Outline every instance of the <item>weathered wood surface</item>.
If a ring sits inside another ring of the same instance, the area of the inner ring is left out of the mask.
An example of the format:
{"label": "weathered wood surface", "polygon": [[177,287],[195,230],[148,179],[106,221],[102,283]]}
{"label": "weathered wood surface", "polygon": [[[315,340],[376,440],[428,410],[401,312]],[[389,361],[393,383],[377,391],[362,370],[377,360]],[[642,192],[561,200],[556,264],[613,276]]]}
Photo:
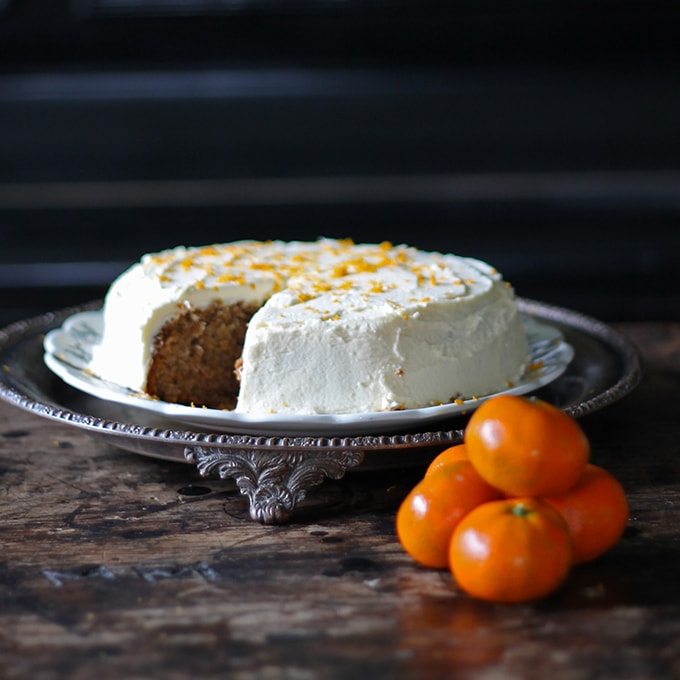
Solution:
{"label": "weathered wood surface", "polygon": [[504,606],[475,602],[457,590],[448,573],[418,568],[400,548],[393,529],[396,507],[423,470],[354,473],[316,488],[288,526],[265,527],[248,519],[247,503],[230,481],[201,479],[193,466],[144,458],[95,441],[82,432],[0,403],[0,676],[4,679],[208,678],[263,679],[357,678],[386,679],[437,678],[586,680],[593,678],[680,678],[680,324],[621,325],[642,351],[647,371],[641,385],[622,401],[582,421],[594,447],[593,460],[617,474],[628,494],[632,514],[623,540],[602,559],[574,570],[564,588],[550,599],[532,605]]}

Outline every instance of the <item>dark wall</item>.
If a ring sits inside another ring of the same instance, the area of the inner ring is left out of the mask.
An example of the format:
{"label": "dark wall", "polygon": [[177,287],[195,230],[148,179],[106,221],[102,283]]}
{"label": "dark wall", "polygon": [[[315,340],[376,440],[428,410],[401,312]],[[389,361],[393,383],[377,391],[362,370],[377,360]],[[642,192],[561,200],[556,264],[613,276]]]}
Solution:
{"label": "dark wall", "polygon": [[101,1],[0,3],[0,307],[5,320],[101,295],[113,276],[142,253],[182,243],[187,245],[244,238],[304,238],[347,235],[358,241],[388,240],[482,257],[498,265],[522,295],[572,307],[606,320],[678,317],[680,293],[674,274],[680,262],[680,59],[675,6],[660,2],[520,3],[494,2],[150,2]]}

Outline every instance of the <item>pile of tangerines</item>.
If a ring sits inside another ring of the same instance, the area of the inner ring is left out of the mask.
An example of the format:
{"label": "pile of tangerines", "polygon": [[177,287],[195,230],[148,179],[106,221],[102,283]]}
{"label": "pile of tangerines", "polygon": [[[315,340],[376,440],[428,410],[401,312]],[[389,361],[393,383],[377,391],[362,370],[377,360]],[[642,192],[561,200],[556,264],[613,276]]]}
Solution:
{"label": "pile of tangerines", "polygon": [[628,520],[628,503],[622,486],[610,472],[590,462],[590,442],[575,419],[551,404],[537,398],[501,395],[484,402],[471,416],[464,431],[463,443],[445,450],[434,459],[419,482],[399,506],[395,525],[402,548],[421,565],[438,569],[450,569],[456,583],[471,596],[497,602],[524,602],[547,596],[562,585],[573,566],[595,559],[618,543]]}

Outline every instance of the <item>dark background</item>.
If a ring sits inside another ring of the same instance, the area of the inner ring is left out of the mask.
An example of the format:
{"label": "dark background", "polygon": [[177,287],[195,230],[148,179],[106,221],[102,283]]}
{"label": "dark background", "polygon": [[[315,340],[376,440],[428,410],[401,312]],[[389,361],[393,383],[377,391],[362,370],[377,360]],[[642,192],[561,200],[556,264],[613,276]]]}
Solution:
{"label": "dark background", "polygon": [[677,3],[652,0],[556,2],[373,0],[51,0],[0,0],[0,319],[3,323],[102,296],[112,278],[145,252],[181,244],[194,245],[245,238],[315,239],[320,236],[351,237],[358,241],[388,240],[484,258],[499,268],[522,296],[566,306],[608,321],[679,318],[680,294],[676,273],[680,260],[680,49]]}

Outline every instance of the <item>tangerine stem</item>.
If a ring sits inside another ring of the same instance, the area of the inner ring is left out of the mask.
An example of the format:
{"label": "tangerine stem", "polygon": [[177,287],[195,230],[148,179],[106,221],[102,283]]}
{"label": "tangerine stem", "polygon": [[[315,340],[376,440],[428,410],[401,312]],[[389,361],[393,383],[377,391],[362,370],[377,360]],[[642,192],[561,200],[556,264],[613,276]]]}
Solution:
{"label": "tangerine stem", "polygon": [[532,511],[524,502],[520,501],[513,504],[511,512],[514,516],[521,517],[525,517],[531,514]]}

